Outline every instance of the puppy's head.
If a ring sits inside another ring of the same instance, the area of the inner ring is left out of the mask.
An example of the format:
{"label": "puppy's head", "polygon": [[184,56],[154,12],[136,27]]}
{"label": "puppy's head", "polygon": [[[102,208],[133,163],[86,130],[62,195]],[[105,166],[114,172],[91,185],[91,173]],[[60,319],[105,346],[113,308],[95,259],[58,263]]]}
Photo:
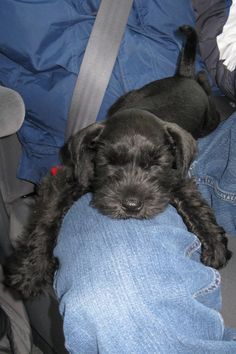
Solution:
{"label": "puppy's head", "polygon": [[69,140],[62,151],[63,163],[72,166],[76,178],[86,191],[90,190],[93,194],[92,203],[102,213],[115,218],[149,218],[164,210],[170,200],[172,192],[186,175],[195,152],[196,144],[191,135],[173,123],[166,123],[147,111],[132,109],[128,109],[117,113],[102,123],[96,123],[83,130]]}

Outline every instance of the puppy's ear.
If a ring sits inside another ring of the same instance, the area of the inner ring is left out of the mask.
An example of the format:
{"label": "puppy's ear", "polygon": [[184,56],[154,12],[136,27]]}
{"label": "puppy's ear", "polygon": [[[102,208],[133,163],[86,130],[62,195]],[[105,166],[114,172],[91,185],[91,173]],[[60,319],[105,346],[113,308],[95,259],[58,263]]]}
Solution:
{"label": "puppy's ear", "polygon": [[72,171],[73,177],[80,185],[83,190],[88,190],[90,184],[93,178],[94,174],[94,164],[93,162],[96,150],[96,144],[104,128],[104,123],[95,123],[83,129],[74,135],[70,137],[66,144],[61,148],[60,155],[63,165],[70,168]]}
{"label": "puppy's ear", "polygon": [[192,135],[174,123],[165,123],[167,134],[173,150],[174,151],[176,168],[181,174],[184,177],[187,173],[191,163],[194,159],[197,148],[196,146],[196,142]]}

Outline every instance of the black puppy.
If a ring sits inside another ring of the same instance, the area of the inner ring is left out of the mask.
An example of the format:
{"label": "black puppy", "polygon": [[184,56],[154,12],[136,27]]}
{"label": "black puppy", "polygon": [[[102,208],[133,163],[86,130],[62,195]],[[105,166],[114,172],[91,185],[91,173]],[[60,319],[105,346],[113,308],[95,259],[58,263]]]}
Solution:
{"label": "black puppy", "polygon": [[194,79],[194,67],[197,39],[195,31],[190,26],[184,26],[180,28],[186,34],[187,39],[176,76],[153,82],[140,89],[128,93],[119,99],[110,109],[108,120],[93,124],[70,138],[61,151],[62,165],[55,176],[48,175],[40,186],[37,201],[28,225],[15,251],[5,264],[5,283],[17,289],[24,298],[37,294],[46,286],[52,282],[54,271],[57,265],[52,253],[63,216],[75,200],[87,192],[92,192],[92,205],[104,214],[114,218],[150,218],[162,211],[171,203],[183,218],[189,230],[198,236],[202,244],[202,252],[201,259],[204,264],[217,268],[224,267],[232,253],[227,249],[227,241],[224,230],[217,224],[212,210],[201,197],[193,180],[188,177],[187,172],[196,151],[195,138],[206,135],[218,125],[219,117],[209,100],[209,85],[203,72]]}

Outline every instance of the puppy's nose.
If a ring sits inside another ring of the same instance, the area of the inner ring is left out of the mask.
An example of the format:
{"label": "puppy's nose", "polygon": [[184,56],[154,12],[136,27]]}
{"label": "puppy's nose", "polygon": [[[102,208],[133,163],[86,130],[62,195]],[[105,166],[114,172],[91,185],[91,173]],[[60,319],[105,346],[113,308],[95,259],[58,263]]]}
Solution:
{"label": "puppy's nose", "polygon": [[142,209],[143,204],[141,200],[135,197],[127,197],[129,198],[125,198],[122,202],[122,206],[128,211],[129,211],[133,212],[138,211]]}

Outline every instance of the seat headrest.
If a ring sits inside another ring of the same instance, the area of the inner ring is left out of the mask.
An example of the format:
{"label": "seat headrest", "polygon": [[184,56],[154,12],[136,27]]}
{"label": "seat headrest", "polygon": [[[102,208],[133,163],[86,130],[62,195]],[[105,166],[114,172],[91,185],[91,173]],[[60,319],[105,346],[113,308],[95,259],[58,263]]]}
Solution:
{"label": "seat headrest", "polygon": [[4,137],[12,134],[18,131],[22,125],[24,120],[25,114],[25,106],[22,98],[19,93],[11,89],[1,86],[0,87],[0,137]]}

